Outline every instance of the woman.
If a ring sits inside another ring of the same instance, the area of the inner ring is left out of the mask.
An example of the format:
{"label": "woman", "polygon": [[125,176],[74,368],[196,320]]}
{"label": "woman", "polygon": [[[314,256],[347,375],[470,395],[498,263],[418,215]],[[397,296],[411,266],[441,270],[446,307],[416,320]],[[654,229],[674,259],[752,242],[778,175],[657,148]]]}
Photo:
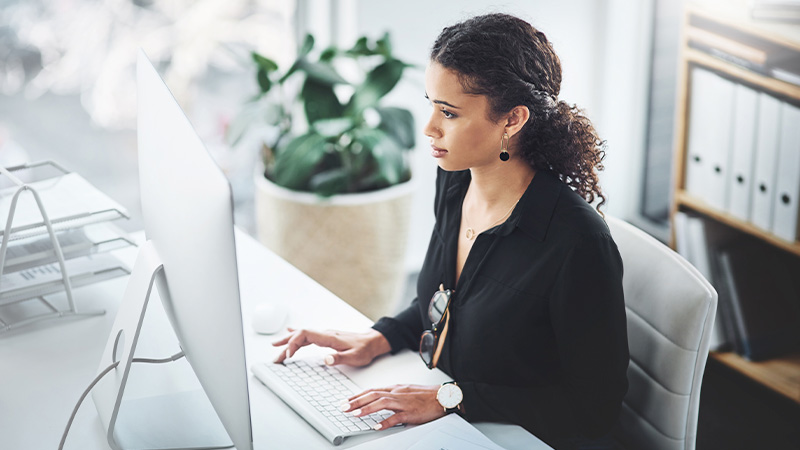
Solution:
{"label": "woman", "polygon": [[[399,423],[424,423],[454,411],[471,421],[515,422],[559,449],[608,435],[618,419],[627,384],[628,353],[620,255],[598,210],[606,200],[598,184],[597,169],[602,169],[603,147],[589,120],[576,109],[557,99],[561,80],[560,63],[545,35],[523,20],[501,13],[476,17],[444,29],[433,46],[424,84],[434,110],[424,131],[431,141],[432,155],[439,165],[435,201],[436,224],[411,306],[393,318],[382,318],[366,334],[296,330],[274,345],[288,345],[276,362],[292,356],[300,347],[313,343],[336,350],[325,359],[328,364],[368,365],[376,356],[408,348],[419,351],[428,367],[438,367],[456,381],[443,386],[398,386],[369,390],[348,400],[343,409],[362,416],[385,408],[397,413],[375,427],[384,429]],[[588,203],[601,198],[597,212]]]}

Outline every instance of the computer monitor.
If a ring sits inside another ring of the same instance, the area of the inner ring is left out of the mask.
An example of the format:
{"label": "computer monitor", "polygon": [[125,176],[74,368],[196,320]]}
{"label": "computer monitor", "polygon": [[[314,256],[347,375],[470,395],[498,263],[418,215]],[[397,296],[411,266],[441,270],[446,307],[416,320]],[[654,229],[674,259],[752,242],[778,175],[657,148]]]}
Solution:
{"label": "computer monitor", "polygon": [[[112,448],[223,448],[235,445],[238,450],[251,450],[253,446],[233,222],[232,194],[229,182],[212,158],[166,85],[141,49],[137,66],[138,100],[138,143],[141,198],[147,242],[142,245],[100,364],[101,371],[116,361],[120,364],[100,381],[93,391],[93,398]],[[187,360],[198,378],[203,391],[124,401],[123,395],[148,300],[154,281],[168,317]]]}

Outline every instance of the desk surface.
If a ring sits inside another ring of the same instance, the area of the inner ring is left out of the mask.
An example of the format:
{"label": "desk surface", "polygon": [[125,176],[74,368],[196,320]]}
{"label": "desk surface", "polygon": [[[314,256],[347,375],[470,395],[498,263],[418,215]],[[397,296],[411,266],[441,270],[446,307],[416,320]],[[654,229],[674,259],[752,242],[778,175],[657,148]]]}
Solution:
{"label": "desk surface", "polygon": [[[105,309],[106,315],[76,319],[61,319],[61,323],[43,322],[0,336],[0,432],[4,449],[56,449],[75,402],[97,373],[97,367],[127,282],[125,277],[78,289],[75,293],[78,310]],[[247,365],[274,359],[278,350],[269,344],[278,337],[255,334],[250,325],[251,314],[258,304],[269,301],[285,302],[291,310],[287,325],[300,328],[329,329],[362,331],[371,325],[371,321],[245,234],[237,231],[237,248]],[[279,448],[327,449],[346,448],[403,430],[399,429],[346,439],[342,446],[334,447],[250,374],[249,385],[254,442],[256,449]],[[382,357],[366,368],[341,367],[361,387],[384,386],[399,383],[438,384],[448,378],[438,370],[428,371],[413,352],[403,352],[397,355]],[[131,383],[126,390],[126,398],[193,389],[199,386],[185,359],[168,365],[135,365],[131,373]],[[153,298],[147,311],[136,356],[156,358],[168,356],[178,351],[177,341],[168,325],[159,299]],[[67,440],[66,449],[107,449],[108,443],[90,395],[81,406]],[[517,425],[477,424],[478,429],[505,448],[548,449],[545,444]],[[118,251],[116,255],[132,266],[138,250],[131,248]],[[300,350],[299,357],[325,353],[319,349],[309,348]],[[55,295],[53,301],[64,300]]]}

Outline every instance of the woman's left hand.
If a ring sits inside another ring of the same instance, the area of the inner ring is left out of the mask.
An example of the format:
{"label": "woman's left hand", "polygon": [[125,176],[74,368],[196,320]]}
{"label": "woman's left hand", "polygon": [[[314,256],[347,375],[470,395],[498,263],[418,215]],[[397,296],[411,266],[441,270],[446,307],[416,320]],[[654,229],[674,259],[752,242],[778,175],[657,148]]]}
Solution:
{"label": "woman's left hand", "polygon": [[444,409],[439,403],[436,397],[440,386],[396,385],[385,388],[367,390],[348,399],[349,404],[343,405],[343,411],[352,413],[358,417],[365,416],[385,409],[396,413],[378,424],[373,428],[377,430],[390,428],[400,423],[409,424],[419,424],[429,422],[445,415]]}

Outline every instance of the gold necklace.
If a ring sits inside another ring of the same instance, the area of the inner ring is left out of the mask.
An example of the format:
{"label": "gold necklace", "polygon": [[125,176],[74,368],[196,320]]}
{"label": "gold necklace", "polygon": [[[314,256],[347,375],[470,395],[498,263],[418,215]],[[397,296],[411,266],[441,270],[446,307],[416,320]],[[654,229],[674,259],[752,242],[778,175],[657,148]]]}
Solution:
{"label": "gold necklace", "polygon": [[[469,240],[474,239],[477,234],[474,229],[470,227],[466,214],[464,214],[464,220],[467,227],[465,233],[465,237]],[[511,213],[518,203],[520,199],[518,199],[505,214],[502,215],[498,220],[493,223],[485,229],[489,229],[500,223],[503,219]]]}

